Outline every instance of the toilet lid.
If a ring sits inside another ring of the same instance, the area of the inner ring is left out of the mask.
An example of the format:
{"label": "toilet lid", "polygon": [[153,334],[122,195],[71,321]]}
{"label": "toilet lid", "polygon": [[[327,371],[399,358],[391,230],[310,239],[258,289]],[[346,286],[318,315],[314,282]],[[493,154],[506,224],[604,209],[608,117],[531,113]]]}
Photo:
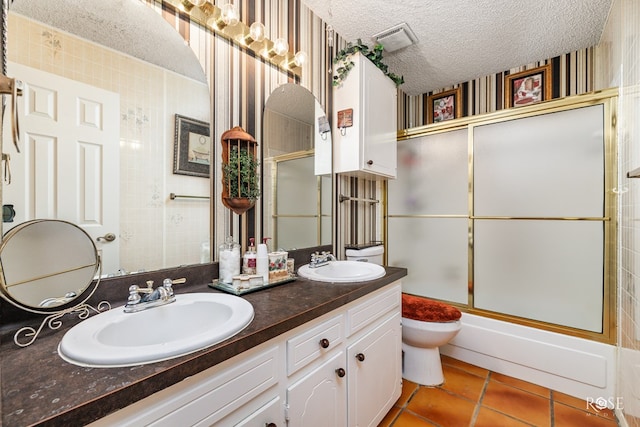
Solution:
{"label": "toilet lid", "polygon": [[447,304],[425,298],[402,293],[402,317],[414,320],[429,322],[450,322],[459,320],[462,314],[459,309]]}

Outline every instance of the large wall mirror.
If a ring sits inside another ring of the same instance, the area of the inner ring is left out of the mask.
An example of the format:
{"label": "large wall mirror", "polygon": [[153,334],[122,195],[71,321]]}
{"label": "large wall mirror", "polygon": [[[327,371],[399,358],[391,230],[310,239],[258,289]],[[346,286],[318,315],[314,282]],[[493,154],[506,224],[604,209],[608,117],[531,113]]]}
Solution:
{"label": "large wall mirror", "polygon": [[[178,123],[176,115],[209,125],[211,120],[209,87],[201,64],[179,33],[156,12],[139,1],[105,0],[14,0],[9,6],[7,56],[7,75],[23,80],[27,85],[20,100],[21,154],[14,151],[6,125],[3,151],[11,155],[11,183],[3,179],[2,204],[11,204],[17,213],[13,221],[3,223],[3,233],[25,221],[44,218],[68,221],[80,226],[92,237],[102,258],[104,276],[151,270],[210,261],[210,177],[190,175],[188,165],[174,174],[174,152],[181,149],[191,162],[191,142],[184,148],[182,136],[191,131],[188,120]],[[199,164],[214,159],[212,139],[208,137],[193,160]],[[200,128],[197,140],[203,141]]]}
{"label": "large wall mirror", "polygon": [[267,100],[264,111],[263,132],[263,219],[264,235],[273,237],[272,247],[288,250],[331,244],[332,212],[331,135],[329,131],[326,116],[320,104],[308,90],[298,85],[289,83],[276,88]]}

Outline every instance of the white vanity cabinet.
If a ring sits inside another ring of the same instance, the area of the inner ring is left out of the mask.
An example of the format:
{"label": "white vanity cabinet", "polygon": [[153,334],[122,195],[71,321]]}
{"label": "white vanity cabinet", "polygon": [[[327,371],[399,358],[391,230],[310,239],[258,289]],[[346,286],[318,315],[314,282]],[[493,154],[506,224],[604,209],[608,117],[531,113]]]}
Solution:
{"label": "white vanity cabinet", "polygon": [[[390,288],[376,293],[349,307],[339,318],[344,320],[344,345],[334,345],[334,340],[341,340],[340,336],[335,334],[336,327],[329,328],[330,321],[295,336],[288,341],[288,360],[294,355],[299,342],[313,343],[318,350],[314,352],[315,357],[306,359],[308,366],[300,367],[289,378],[290,385],[287,390],[287,417],[290,427],[325,426],[377,426],[400,396],[402,387],[401,356],[401,286],[397,283]],[[339,324],[336,317],[332,325]]]}
{"label": "white vanity cabinet", "polygon": [[397,281],[270,340],[95,422],[91,426],[209,426],[213,425],[255,427],[376,426],[400,396],[402,384],[401,369],[401,282]]}
{"label": "white vanity cabinet", "polygon": [[355,65],[340,86],[334,88],[332,135],[334,143],[334,172],[371,178],[395,178],[397,174],[397,90],[394,82],[363,55],[356,53],[351,57]]}

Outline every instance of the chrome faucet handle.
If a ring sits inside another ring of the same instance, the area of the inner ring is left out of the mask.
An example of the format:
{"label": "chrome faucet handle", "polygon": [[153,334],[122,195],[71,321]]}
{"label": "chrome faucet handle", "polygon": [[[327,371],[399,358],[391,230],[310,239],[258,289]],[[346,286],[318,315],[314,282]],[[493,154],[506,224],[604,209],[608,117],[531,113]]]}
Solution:
{"label": "chrome faucet handle", "polygon": [[163,284],[162,286],[167,292],[166,298],[172,298],[174,294],[172,286],[176,284],[182,284],[186,283],[186,278],[173,279],[167,278],[163,280]]}
{"label": "chrome faucet handle", "polygon": [[140,290],[139,286],[134,284],[129,287],[129,295],[127,301],[127,305],[139,303],[141,299],[140,294]]}

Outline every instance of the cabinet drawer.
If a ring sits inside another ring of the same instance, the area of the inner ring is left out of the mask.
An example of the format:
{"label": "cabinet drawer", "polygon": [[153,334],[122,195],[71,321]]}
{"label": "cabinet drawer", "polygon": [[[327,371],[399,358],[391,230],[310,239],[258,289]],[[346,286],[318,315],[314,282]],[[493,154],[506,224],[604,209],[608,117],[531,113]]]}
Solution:
{"label": "cabinet drawer", "polygon": [[192,400],[158,421],[156,425],[169,426],[203,424],[212,425],[236,409],[240,408],[258,395],[278,382],[278,351],[275,347],[230,369],[191,389]]}
{"label": "cabinet drawer", "polygon": [[212,425],[276,385],[279,381],[278,368],[282,364],[278,346],[266,348],[255,356],[242,361],[220,372],[216,367],[212,367],[107,416],[90,425],[97,427],[102,426],[136,427],[141,425],[158,427],[191,426],[201,424]]}
{"label": "cabinet drawer", "polygon": [[287,374],[291,375],[308,364],[330,351],[344,340],[343,325],[343,316],[341,315],[330,319],[295,336],[287,341]]}
{"label": "cabinet drawer", "polygon": [[400,306],[401,302],[401,287],[399,284],[392,288],[368,299],[364,302],[348,310],[347,315],[347,337],[352,335],[381,317],[386,313]]}

